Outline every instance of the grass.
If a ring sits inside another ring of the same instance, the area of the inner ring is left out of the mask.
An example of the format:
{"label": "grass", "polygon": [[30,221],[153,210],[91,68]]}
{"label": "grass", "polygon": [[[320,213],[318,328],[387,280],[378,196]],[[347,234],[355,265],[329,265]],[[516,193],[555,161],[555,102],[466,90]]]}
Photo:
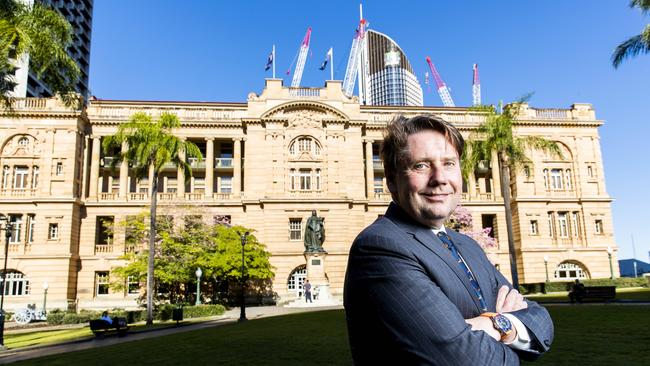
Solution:
{"label": "grass", "polygon": [[[5,346],[10,349],[13,349],[38,345],[46,345],[95,337],[88,326],[80,328],[61,329],[49,330],[36,330],[32,332],[11,333],[11,332],[5,334]],[[133,333],[151,329],[153,327],[146,327],[145,323],[135,324],[131,324],[129,332]],[[175,326],[176,323],[168,322],[166,323],[158,323],[154,324],[153,328],[163,328]]]}
{"label": "grass", "polygon": [[[17,363],[21,365],[68,365],[159,364],[170,365],[193,364],[246,365],[351,365],[351,360],[343,310],[334,310],[265,318],[238,324],[233,324],[83,351],[63,354]],[[555,340],[551,350],[533,365],[650,365],[650,331],[649,307],[638,305],[576,305],[572,306],[548,306],[556,328]]]}
{"label": "grass", "polygon": [[[616,300],[650,301],[650,288],[616,288]],[[568,292],[555,292],[547,294],[537,294],[526,296],[529,300],[546,303],[565,302],[569,301]]]}

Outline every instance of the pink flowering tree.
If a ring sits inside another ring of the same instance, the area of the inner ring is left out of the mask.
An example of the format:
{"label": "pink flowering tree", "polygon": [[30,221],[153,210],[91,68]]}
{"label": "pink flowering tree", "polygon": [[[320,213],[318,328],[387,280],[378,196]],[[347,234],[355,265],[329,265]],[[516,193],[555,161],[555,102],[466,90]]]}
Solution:
{"label": "pink flowering tree", "polygon": [[479,230],[474,230],[473,225],[473,218],[470,210],[463,206],[459,205],[451,215],[445,226],[450,227],[472,238],[484,249],[493,248],[497,246],[496,239],[490,236],[492,229],[491,227],[484,228]]}

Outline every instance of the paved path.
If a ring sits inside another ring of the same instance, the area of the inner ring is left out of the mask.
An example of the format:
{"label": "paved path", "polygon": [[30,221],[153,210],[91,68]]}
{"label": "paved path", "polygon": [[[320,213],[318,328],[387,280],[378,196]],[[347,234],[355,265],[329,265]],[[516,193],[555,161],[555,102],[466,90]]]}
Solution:
{"label": "paved path", "polygon": [[[14,350],[9,350],[0,352],[0,364],[4,364],[68,352],[78,351],[145,339],[164,336],[177,333],[190,331],[234,323],[240,318],[240,308],[233,308],[225,313],[223,316],[216,319],[184,325],[179,327],[160,328],[130,334],[125,337],[109,337],[102,339],[88,338],[54,345],[27,347]],[[252,320],[259,318],[283,315],[294,313],[335,309],[342,309],[343,306],[323,307],[286,308],[282,307],[268,306],[266,307],[254,307],[246,308],[246,313],[247,319]]]}

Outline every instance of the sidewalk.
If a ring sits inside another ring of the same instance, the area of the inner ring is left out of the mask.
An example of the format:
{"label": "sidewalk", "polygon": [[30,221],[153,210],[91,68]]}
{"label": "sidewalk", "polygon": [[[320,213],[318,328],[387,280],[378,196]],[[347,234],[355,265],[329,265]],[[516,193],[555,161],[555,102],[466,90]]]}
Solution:
{"label": "sidewalk", "polygon": [[[237,322],[240,316],[240,308],[234,308],[225,312],[224,315],[218,318],[200,322],[182,325],[178,327],[160,328],[142,331],[122,337],[113,336],[102,339],[88,338],[52,345],[36,346],[0,351],[0,364],[4,364],[56,354],[83,350],[151,338],[164,336],[172,334],[219,326],[226,324],[231,324]],[[247,319],[252,320],[265,317],[277,316],[295,313],[336,309],[342,309],[342,306],[326,307],[290,308],[271,306],[264,307],[250,307],[246,308],[246,315]]]}

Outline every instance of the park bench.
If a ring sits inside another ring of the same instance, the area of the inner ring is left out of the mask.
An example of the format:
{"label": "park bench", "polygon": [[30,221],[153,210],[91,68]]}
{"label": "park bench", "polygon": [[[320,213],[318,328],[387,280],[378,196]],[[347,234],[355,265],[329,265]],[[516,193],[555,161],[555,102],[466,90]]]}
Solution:
{"label": "park bench", "polygon": [[578,302],[582,302],[585,300],[612,300],[616,298],[616,286],[591,286],[589,287],[583,287],[578,291],[572,291],[569,295],[571,302],[577,301]]}
{"label": "park bench", "polygon": [[97,337],[102,337],[107,334],[115,333],[120,337],[125,335],[129,329],[129,327],[125,318],[114,318],[112,324],[102,319],[90,320],[90,328],[93,333]]}

